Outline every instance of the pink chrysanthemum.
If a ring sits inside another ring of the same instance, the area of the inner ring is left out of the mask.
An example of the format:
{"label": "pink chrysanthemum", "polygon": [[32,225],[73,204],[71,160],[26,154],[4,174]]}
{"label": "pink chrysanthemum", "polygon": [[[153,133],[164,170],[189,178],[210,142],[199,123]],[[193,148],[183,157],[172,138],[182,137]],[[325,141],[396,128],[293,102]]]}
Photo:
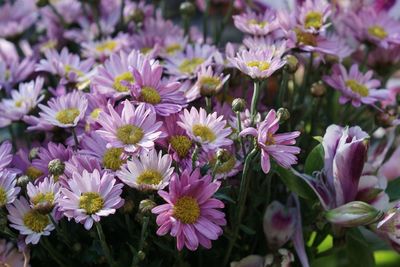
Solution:
{"label": "pink chrysanthemum", "polygon": [[275,30],[279,28],[279,24],[276,16],[275,11],[267,10],[263,13],[257,14],[255,12],[249,11],[248,12],[233,16],[234,23],[237,28],[241,31],[248,34],[256,35],[260,36],[261,35],[266,35]]}
{"label": "pink chrysanthemum", "polygon": [[276,133],[279,128],[279,120],[274,109],[268,112],[268,113],[264,121],[261,122],[256,129],[251,127],[244,129],[240,134],[241,136],[250,135],[257,137],[257,143],[261,150],[261,164],[263,171],[267,174],[270,170],[271,165],[270,160],[271,157],[280,165],[288,169],[292,165],[297,163],[297,158],[295,155],[300,153],[300,148],[290,145],[294,145],[296,141],[295,139],[301,134],[297,131],[286,133]]}
{"label": "pink chrysanthemum", "polygon": [[54,178],[45,178],[44,180],[36,185],[30,182],[27,186],[27,194],[29,198],[32,208],[39,210],[40,208],[42,211],[46,210],[46,212],[51,212],[56,204],[58,200],[60,193],[59,189],[60,187],[58,182],[54,182]]}
{"label": "pink chrysanthemum", "polygon": [[309,32],[319,34],[317,33],[322,32],[330,25],[327,21],[331,13],[331,5],[325,0],[305,0],[302,4],[296,11],[297,15],[297,22],[303,30]]}
{"label": "pink chrysanthemum", "polygon": [[211,240],[216,240],[223,232],[221,226],[226,225],[225,214],[217,209],[223,209],[224,205],[219,199],[211,198],[220,186],[220,182],[212,182],[212,178],[208,175],[202,177],[198,168],[192,174],[186,169],[180,177],[174,175],[170,181],[169,192],[163,191],[158,191],[159,195],[168,203],[156,207],[152,209],[153,213],[158,215],[156,221],[159,228],[157,232],[158,235],[166,235],[169,231],[172,236],[176,237],[178,250],[182,250],[185,245],[190,250],[196,250],[199,244],[206,248],[211,248]]}
{"label": "pink chrysanthemum", "polygon": [[196,108],[192,107],[190,113],[186,108],[180,116],[181,121],[177,121],[179,126],[186,130],[187,135],[193,140],[201,145],[204,150],[214,150],[220,147],[232,145],[233,141],[228,138],[232,131],[228,126],[227,128],[227,122],[223,118],[223,116],[218,116],[216,112],[209,114],[202,108],[199,109],[199,112]]}
{"label": "pink chrysanthemum", "polygon": [[0,171],[0,207],[4,207],[6,205],[14,202],[18,195],[21,189],[19,189],[21,188],[16,186],[16,174],[11,172],[7,170],[4,170]]}
{"label": "pink chrysanthemum", "polygon": [[163,123],[156,120],[156,114],[152,113],[150,109],[146,109],[144,104],[141,104],[135,109],[133,105],[126,99],[123,104],[122,115],[118,114],[111,105],[108,105],[108,110],[110,114],[106,114],[105,112],[101,113],[98,122],[104,127],[96,132],[108,141],[108,146],[113,147],[123,147],[127,153],[137,152],[142,148],[148,150],[154,147],[154,141],[163,135],[159,130],[162,124]]}
{"label": "pink chrysanthemum", "polygon": [[61,188],[61,193],[62,195],[58,202],[60,209],[68,219],[73,219],[78,223],[83,223],[86,230],[90,230],[94,222],[100,222],[100,217],[114,214],[117,209],[123,205],[124,201],[120,196],[122,192],[123,184],[117,184],[112,174],[104,173],[101,177],[100,172],[96,170],[92,173],[89,173],[85,170],[81,176],[79,173],[74,173],[72,179],[68,181],[69,188]]}
{"label": "pink chrysanthemum", "polygon": [[230,76],[229,74],[224,76],[223,73],[221,73],[217,71],[214,72],[211,66],[207,67],[203,65],[197,74],[197,80],[192,89],[189,89],[195,91],[197,96],[204,95],[212,95],[217,94],[228,80]]}
{"label": "pink chrysanthemum", "polygon": [[324,81],[329,85],[335,89],[340,91],[342,94],[339,99],[340,104],[344,104],[351,101],[352,105],[356,107],[360,107],[361,103],[365,104],[372,105],[376,102],[388,99],[389,95],[388,91],[385,89],[377,89],[380,85],[380,81],[376,79],[372,79],[373,71],[369,71],[364,74],[361,71],[360,73],[358,63],[351,66],[349,73],[343,65],[335,65],[332,72],[331,76],[325,76]]}
{"label": "pink chrysanthemum", "polygon": [[179,112],[184,107],[187,105],[183,92],[179,91],[180,83],[178,82],[174,82],[162,81],[163,67],[158,65],[153,68],[149,60],[145,60],[142,69],[133,68],[133,75],[136,82],[135,84],[131,86],[131,92],[134,99],[133,103],[144,103],[146,108],[151,110],[159,115],[164,116]]}
{"label": "pink chrysanthemum", "polygon": [[52,125],[57,126],[63,128],[75,127],[81,119],[83,119],[88,105],[87,100],[78,90],[73,92],[56,98],[52,98],[47,104],[49,106],[39,104],[40,109],[43,110],[39,114],[42,118]]}

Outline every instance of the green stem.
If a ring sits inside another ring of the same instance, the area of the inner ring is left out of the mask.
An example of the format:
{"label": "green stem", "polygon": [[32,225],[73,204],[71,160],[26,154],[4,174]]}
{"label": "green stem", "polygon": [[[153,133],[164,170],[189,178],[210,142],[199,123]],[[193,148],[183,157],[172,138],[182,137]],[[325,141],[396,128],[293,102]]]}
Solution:
{"label": "green stem", "polygon": [[370,45],[366,45],[365,52],[364,50],[364,55],[361,66],[361,69],[364,73],[367,69],[367,66],[369,54],[371,50],[371,49]]}
{"label": "green stem", "polygon": [[196,163],[198,155],[200,149],[198,143],[197,145],[196,143],[195,148],[192,154],[192,169],[195,169],[196,165]]}
{"label": "green stem", "polygon": [[250,182],[250,178],[248,174],[250,168],[250,164],[253,159],[258,152],[259,151],[255,148],[246,157],[243,169],[242,178],[240,186],[238,199],[237,204],[238,205],[237,210],[236,222],[234,224],[232,233],[233,233],[232,239],[229,240],[227,251],[226,250],[223,266],[227,266],[235,243],[238,237],[239,230],[241,223],[243,215],[244,209]]}
{"label": "green stem", "polygon": [[206,7],[205,12],[203,18],[203,43],[206,43],[206,41],[208,33],[208,22],[209,16],[210,4],[210,0],[206,0]]}
{"label": "green stem", "polygon": [[216,172],[220,165],[221,165],[221,161],[217,159],[217,160],[213,168],[212,173],[212,177],[214,181],[215,179]]}
{"label": "green stem", "polygon": [[114,261],[111,255],[111,253],[106,242],[104,233],[101,225],[100,222],[97,222],[95,223],[99,239],[100,242],[104,253],[109,265],[109,266],[114,267],[115,265]]}
{"label": "green stem", "polygon": [[234,7],[234,0],[230,0],[228,9],[226,14],[225,15],[221,24],[221,28],[216,33],[215,44],[218,45],[221,40],[221,38],[223,34],[225,28],[229,21],[229,20],[232,16],[233,11]]}
{"label": "green stem", "polygon": [[133,238],[134,237],[134,233],[132,228],[131,219],[128,213],[125,213],[124,216],[125,222],[127,226],[127,228],[130,238]]}
{"label": "green stem", "polygon": [[49,254],[53,260],[57,262],[58,265],[63,267],[67,267],[68,265],[64,263],[61,259],[63,258],[52,246],[46,239],[47,238],[42,238],[40,244],[41,242],[41,244]]}
{"label": "green stem", "polygon": [[279,89],[278,96],[278,100],[277,107],[282,107],[283,105],[286,94],[287,89],[288,85],[288,80],[289,76],[287,72],[285,71],[283,71],[282,76],[282,81]]}
{"label": "green stem", "polygon": [[140,260],[138,253],[143,252],[144,245],[147,235],[147,229],[149,221],[149,217],[145,216],[144,215],[143,220],[141,232],[141,237],[139,242],[138,251],[138,252],[134,257],[131,265],[132,267],[136,267]]}
{"label": "green stem", "polygon": [[[242,125],[241,121],[240,112],[236,112],[238,128],[239,133],[239,135],[242,130]],[[238,135],[240,145],[242,150],[243,156],[243,158],[246,154],[245,148],[243,140],[243,137],[239,136]]]}
{"label": "green stem", "polygon": [[205,97],[206,105],[206,107],[207,113],[211,113],[212,111],[212,104],[211,97],[207,97],[209,96]]}
{"label": "green stem", "polygon": [[13,127],[13,126],[12,122],[8,127],[9,132],[11,139],[12,146],[15,151],[17,147],[16,144],[16,138]]}
{"label": "green stem", "polygon": [[71,128],[72,134],[74,139],[75,147],[74,145],[74,150],[77,151],[79,146],[79,143],[75,129],[76,128]]}
{"label": "green stem", "polygon": [[61,236],[65,244],[70,248],[72,248],[71,243],[71,242],[68,237],[68,236],[64,234],[64,232],[57,223],[54,219],[52,215],[50,214],[48,214],[48,216],[50,220],[53,224],[55,228],[57,233]]}
{"label": "green stem", "polygon": [[257,114],[257,107],[260,95],[260,82],[258,81],[254,81],[254,88],[252,100],[251,105],[251,126],[254,126],[255,119]]}
{"label": "green stem", "polygon": [[312,67],[313,67],[314,56],[313,52],[310,52],[309,64],[304,74],[303,83],[300,92],[299,100],[299,104],[302,104],[304,101],[306,94],[307,90],[306,90],[311,80]]}

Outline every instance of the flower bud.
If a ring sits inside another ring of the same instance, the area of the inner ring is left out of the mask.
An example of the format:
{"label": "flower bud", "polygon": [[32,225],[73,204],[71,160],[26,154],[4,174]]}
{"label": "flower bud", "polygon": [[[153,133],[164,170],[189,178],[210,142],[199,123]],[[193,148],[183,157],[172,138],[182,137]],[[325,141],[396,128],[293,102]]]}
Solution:
{"label": "flower bud", "polygon": [[189,1],[184,1],[186,2],[181,3],[180,8],[180,12],[182,16],[190,17],[194,16],[195,12],[196,12],[196,8],[195,8],[194,4]]}
{"label": "flower bud", "polygon": [[30,182],[30,178],[26,175],[23,175],[17,178],[17,184],[18,186],[23,188],[27,186],[26,185]]}
{"label": "flower bud", "polygon": [[293,55],[286,55],[284,59],[286,60],[286,64],[284,68],[288,73],[295,73],[297,70],[299,66],[299,62],[297,58]]}
{"label": "flower bud", "polygon": [[217,149],[216,156],[217,160],[221,163],[225,163],[226,162],[231,158],[231,153],[226,149],[219,149],[218,151]]}
{"label": "flower bud", "polygon": [[145,16],[144,12],[140,8],[136,8],[133,13],[132,13],[130,17],[132,21],[136,24],[142,23],[144,20]]}
{"label": "flower bud", "polygon": [[286,121],[290,118],[290,111],[289,113],[288,109],[284,108],[279,108],[277,112],[277,116],[281,125],[283,123]]}
{"label": "flower bud", "polygon": [[277,201],[273,201],[267,208],[264,216],[263,223],[264,232],[266,236],[267,242],[269,247],[274,250],[278,249],[284,245],[292,236],[294,232],[296,224],[296,212],[295,208],[288,208],[283,205]]}
{"label": "flower bud", "polygon": [[145,251],[144,253],[141,249],[138,253],[138,257],[140,261],[143,261],[144,260],[146,256]]}
{"label": "flower bud", "polygon": [[34,211],[35,210],[39,213],[45,215],[49,214],[53,210],[54,206],[54,203],[51,203],[46,201],[44,202],[37,203],[34,207]]}
{"label": "flower bud", "polygon": [[382,218],[383,212],[375,209],[374,207],[364,202],[358,201],[353,201],[355,202],[350,202],[331,210],[327,211],[325,216],[328,221],[335,224],[345,227],[354,227],[372,224],[376,222]]}
{"label": "flower bud", "polygon": [[65,169],[65,164],[59,159],[53,159],[55,160],[51,160],[48,165],[48,170],[51,175],[58,176],[63,174]]}
{"label": "flower bud", "polygon": [[310,90],[312,95],[315,97],[320,97],[324,96],[326,92],[326,88],[324,84],[320,81],[319,82],[313,83]]}
{"label": "flower bud", "polygon": [[37,157],[38,156],[39,148],[37,147],[32,148],[29,152],[29,156],[28,157],[30,161],[31,161]]}
{"label": "flower bud", "polygon": [[37,7],[43,7],[48,5],[49,3],[49,1],[47,0],[37,0],[36,3]]}
{"label": "flower bud", "polygon": [[149,199],[146,199],[142,200],[139,204],[139,208],[140,212],[145,213],[150,213],[152,209],[156,206],[156,203],[153,201]]}
{"label": "flower bud", "polygon": [[235,113],[238,112],[243,112],[245,110],[246,106],[246,101],[244,99],[240,98],[237,98],[232,101],[232,109]]}

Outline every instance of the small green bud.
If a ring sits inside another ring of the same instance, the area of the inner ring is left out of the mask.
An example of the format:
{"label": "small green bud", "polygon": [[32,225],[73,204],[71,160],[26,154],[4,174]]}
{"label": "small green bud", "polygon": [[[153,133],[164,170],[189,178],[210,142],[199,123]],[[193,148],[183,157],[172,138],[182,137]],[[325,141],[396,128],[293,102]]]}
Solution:
{"label": "small green bud", "polygon": [[313,84],[312,85],[310,90],[312,95],[315,97],[321,97],[325,95],[326,91],[326,86],[320,81]]}
{"label": "small green bud", "polygon": [[196,8],[195,8],[194,4],[189,1],[184,1],[186,2],[181,3],[180,8],[180,12],[182,16],[190,17],[194,16],[195,12],[196,12]]}
{"label": "small green bud", "polygon": [[146,256],[145,251],[144,253],[141,249],[138,253],[138,257],[140,261],[143,261],[144,260]]}
{"label": "small green bud", "polygon": [[224,163],[228,161],[231,157],[230,152],[226,149],[218,149],[216,153],[216,157],[217,159],[220,163]]}
{"label": "small green bud", "polygon": [[297,58],[293,55],[288,55],[284,58],[286,61],[286,65],[284,66],[284,70],[292,74],[296,72],[299,66],[299,62]]}
{"label": "small green bud", "polygon": [[37,157],[38,156],[39,148],[37,147],[32,148],[29,152],[29,156],[28,156],[30,161],[31,161]]}
{"label": "small green bud", "polygon": [[142,23],[144,20],[145,16],[144,12],[140,8],[136,8],[133,12],[130,17],[131,20],[136,24]]}
{"label": "small green bud", "polygon": [[146,199],[142,200],[139,204],[139,208],[140,212],[144,213],[148,213],[152,211],[150,210],[153,209],[156,205],[157,204],[153,201],[149,199]]}
{"label": "small green bud", "polygon": [[65,169],[65,164],[59,159],[53,159],[55,160],[51,160],[48,165],[48,170],[51,175],[58,176],[63,174]]}
{"label": "small green bud", "polygon": [[279,120],[280,124],[281,124],[287,121],[290,117],[290,111],[289,113],[288,109],[284,108],[279,108],[277,112],[277,116]]}
{"label": "small green bud", "polygon": [[246,106],[246,101],[244,99],[240,98],[237,98],[232,101],[232,109],[235,113],[238,112],[243,112],[245,110]]}

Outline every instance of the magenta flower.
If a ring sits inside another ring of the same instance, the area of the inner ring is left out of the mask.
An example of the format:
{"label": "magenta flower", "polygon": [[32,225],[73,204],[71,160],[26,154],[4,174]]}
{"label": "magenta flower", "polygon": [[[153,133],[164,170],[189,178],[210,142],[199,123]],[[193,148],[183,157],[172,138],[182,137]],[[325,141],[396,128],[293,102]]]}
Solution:
{"label": "magenta flower", "polygon": [[6,168],[11,162],[13,158],[12,150],[12,146],[10,142],[8,141],[4,141],[0,146],[0,170],[2,170]]}
{"label": "magenta flower", "polygon": [[152,113],[150,109],[145,110],[145,105],[141,104],[135,109],[133,105],[126,99],[123,104],[122,114],[120,116],[113,107],[109,103],[108,107],[109,115],[104,112],[101,113],[98,121],[103,128],[97,131],[104,139],[108,141],[108,145],[112,147],[123,147],[127,153],[132,153],[137,152],[141,149],[149,150],[154,147],[154,141],[162,136],[162,132],[159,130],[163,123],[156,120],[156,114]]}
{"label": "magenta flower", "polygon": [[251,127],[245,129],[239,134],[242,136],[251,135],[257,138],[257,142],[261,150],[261,165],[264,173],[268,173],[271,167],[270,158],[272,157],[277,163],[283,167],[288,168],[297,163],[297,158],[295,155],[300,153],[300,148],[291,145],[295,144],[295,140],[301,133],[297,131],[286,133],[276,133],[279,128],[279,120],[277,117],[275,110],[270,110],[264,121],[261,122],[256,129]]}
{"label": "magenta flower", "polygon": [[133,68],[133,76],[136,82],[134,85],[130,86],[132,97],[133,95],[133,103],[144,103],[146,108],[162,116],[167,116],[178,112],[187,105],[184,93],[178,90],[180,86],[180,82],[170,82],[162,80],[163,71],[163,67],[158,65],[153,67],[152,68],[150,60],[144,60],[142,69]]}
{"label": "magenta flower", "polygon": [[7,170],[1,170],[0,173],[0,207],[4,207],[5,205],[13,203],[17,197],[21,189],[21,188],[16,186],[16,174]]}
{"label": "magenta flower", "polygon": [[120,196],[122,192],[123,184],[117,184],[113,176],[108,173],[104,173],[101,177],[100,172],[96,170],[92,173],[88,173],[87,171],[83,171],[82,176],[78,173],[74,173],[72,179],[68,181],[69,188],[61,188],[61,196],[58,202],[60,209],[68,219],[73,219],[78,223],[83,223],[86,230],[90,230],[94,222],[99,222],[101,217],[116,213],[114,212],[123,205],[124,201]]}
{"label": "magenta flower", "polygon": [[20,0],[13,2],[7,2],[0,7],[0,37],[12,37],[20,34],[30,27],[34,23],[38,16],[37,9],[35,3],[29,0]]}
{"label": "magenta flower", "polygon": [[344,104],[351,101],[352,105],[356,107],[360,107],[361,103],[371,105],[378,101],[386,100],[389,96],[387,90],[380,90],[376,89],[380,86],[380,81],[372,78],[374,72],[370,71],[364,74],[359,71],[359,66],[356,64],[352,65],[349,72],[347,72],[344,66],[338,64],[333,67],[333,71],[331,76],[325,76],[324,81],[329,85],[335,89],[340,91],[342,94],[339,99],[339,103]]}
{"label": "magenta flower", "polygon": [[248,11],[239,15],[233,15],[234,24],[239,30],[245,33],[255,35],[266,35],[275,30],[279,28],[279,24],[274,11],[272,10],[267,10],[263,13],[257,14],[251,11]]}
{"label": "magenta flower", "polygon": [[0,239],[0,263],[6,266],[15,267],[25,267],[27,266],[25,261],[28,260],[24,252],[20,252],[15,246],[13,242],[8,242],[8,241],[4,239]]}
{"label": "magenta flower", "polygon": [[223,232],[222,228],[226,223],[225,214],[218,210],[224,207],[223,202],[212,197],[220,186],[220,182],[212,182],[212,178],[208,175],[202,177],[198,168],[191,173],[186,169],[179,178],[176,174],[170,179],[169,192],[160,190],[158,193],[167,203],[153,208],[152,212],[157,215],[158,235],[164,235],[170,232],[171,236],[176,237],[178,250],[182,250],[184,246],[193,251],[197,249],[199,244],[207,249],[211,248],[211,240],[216,240]]}
{"label": "magenta flower", "polygon": [[327,21],[331,13],[331,5],[325,0],[307,0],[302,3],[296,11],[297,15],[297,22],[301,28],[305,31],[313,33],[317,33],[322,32],[330,25]]}
{"label": "magenta flower", "polygon": [[60,189],[59,182],[54,182],[54,178],[46,178],[41,182],[36,185],[30,182],[26,187],[30,202],[32,208],[46,210],[47,212],[51,212],[55,206],[57,202],[60,195],[59,187]]}
{"label": "magenta flower", "polygon": [[391,245],[393,249],[394,249],[398,252],[400,252],[400,207],[399,203],[397,203],[394,208],[389,210],[385,215],[385,217],[378,223],[377,228],[377,233]]}

